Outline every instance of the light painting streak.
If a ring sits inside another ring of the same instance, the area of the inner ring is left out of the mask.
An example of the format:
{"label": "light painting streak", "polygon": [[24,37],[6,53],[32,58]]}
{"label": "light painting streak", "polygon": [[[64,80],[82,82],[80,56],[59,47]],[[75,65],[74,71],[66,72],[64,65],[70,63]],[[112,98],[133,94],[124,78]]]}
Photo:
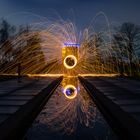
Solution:
{"label": "light painting streak", "polygon": [[[64,87],[64,91],[63,92],[66,97],[66,98],[70,99],[74,99],[77,95],[77,90],[75,86],[71,85],[66,85],[68,86]],[[67,90],[69,90],[70,89],[74,90],[74,93],[71,95],[67,95]]]}
{"label": "light painting streak", "polygon": [[[64,66],[68,69],[73,69],[77,64],[77,58],[73,55],[69,55],[67,56],[66,56],[63,62]],[[74,60],[74,65],[70,66],[68,65],[66,61],[67,61],[68,58],[70,58]]]}

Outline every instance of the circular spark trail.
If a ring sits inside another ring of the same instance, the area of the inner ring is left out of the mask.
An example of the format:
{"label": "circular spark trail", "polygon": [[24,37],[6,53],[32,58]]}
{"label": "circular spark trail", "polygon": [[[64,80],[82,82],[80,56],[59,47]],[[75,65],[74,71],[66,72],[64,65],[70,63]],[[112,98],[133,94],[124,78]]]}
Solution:
{"label": "circular spark trail", "polygon": [[64,89],[64,92],[63,90],[65,97],[66,95],[66,98],[70,99],[74,99],[77,95],[77,90],[75,86],[71,85],[67,85]]}
{"label": "circular spark trail", "polygon": [[70,55],[66,56],[63,62],[64,66],[68,69],[70,69],[74,68],[77,64],[77,58],[73,55]]}

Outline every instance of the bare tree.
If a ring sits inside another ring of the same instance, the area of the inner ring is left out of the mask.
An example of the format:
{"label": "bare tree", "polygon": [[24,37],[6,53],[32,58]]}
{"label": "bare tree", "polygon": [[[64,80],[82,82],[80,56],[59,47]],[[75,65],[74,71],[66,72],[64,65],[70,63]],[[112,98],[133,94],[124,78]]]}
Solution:
{"label": "bare tree", "polygon": [[136,54],[135,51],[138,41],[138,40],[140,36],[140,28],[139,26],[132,23],[128,23],[130,22],[126,23],[123,23],[118,29],[116,33],[115,35],[114,33],[114,42],[117,48],[118,46],[119,48],[119,59],[120,57],[122,62],[126,57],[129,61],[130,65],[131,75],[134,74],[132,70],[133,68],[134,70],[135,58]]}
{"label": "bare tree", "polygon": [[90,69],[95,72],[100,72],[101,70],[100,71],[101,67],[101,62],[100,47],[101,47],[103,42],[102,35],[101,33],[94,33],[93,35],[93,33],[89,35],[87,39],[83,40],[83,42],[82,46],[83,46],[80,51],[81,51],[82,54],[84,51],[84,59],[83,64],[87,66],[85,67],[83,68]]}
{"label": "bare tree", "polygon": [[25,27],[21,27],[19,33],[19,42],[17,47],[16,48],[14,58],[16,63],[21,63],[22,71],[22,73],[38,73],[42,71],[39,69],[43,69],[44,66],[45,68],[45,57],[42,49],[41,48],[41,40],[40,35],[38,31],[32,31],[29,26]]}
{"label": "bare tree", "polygon": [[4,43],[11,35],[12,37],[12,35],[15,31],[16,30],[15,26],[14,26],[9,23],[4,19],[2,19],[0,26],[0,44]]}
{"label": "bare tree", "polygon": [[11,61],[13,56],[12,57],[13,50],[13,46],[11,42],[12,42],[11,39],[12,41],[12,36],[16,35],[14,34],[16,30],[15,26],[14,26],[9,23],[4,19],[2,19],[0,23],[0,59],[1,65],[5,65],[6,63]]}

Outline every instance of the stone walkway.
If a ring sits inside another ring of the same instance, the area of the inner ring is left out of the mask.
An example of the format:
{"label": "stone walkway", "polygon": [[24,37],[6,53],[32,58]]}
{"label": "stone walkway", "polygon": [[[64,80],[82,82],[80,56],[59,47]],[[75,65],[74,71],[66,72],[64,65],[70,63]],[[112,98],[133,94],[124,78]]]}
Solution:
{"label": "stone walkway", "polygon": [[91,83],[100,91],[110,99],[116,104],[120,106],[120,108],[127,112],[132,116],[138,121],[140,122],[140,81],[133,80],[125,78],[107,77],[99,77],[101,78],[93,77],[86,77],[87,80]]}
{"label": "stone walkway", "polygon": [[20,83],[15,79],[13,80],[5,81],[0,83],[0,123],[1,123],[5,120],[11,115],[17,111],[21,106],[25,104],[41,91],[43,89],[55,79],[56,78],[41,78],[38,80],[34,78],[30,78],[26,77],[22,79]]}
{"label": "stone walkway", "polygon": [[107,77],[79,77],[79,79],[82,84],[91,97],[95,102],[97,106],[112,128],[120,138],[121,139],[125,139],[130,140],[134,139],[135,140],[139,140],[140,138],[140,132],[139,134],[140,126],[140,85],[139,81],[133,80],[128,79],[130,78]]}

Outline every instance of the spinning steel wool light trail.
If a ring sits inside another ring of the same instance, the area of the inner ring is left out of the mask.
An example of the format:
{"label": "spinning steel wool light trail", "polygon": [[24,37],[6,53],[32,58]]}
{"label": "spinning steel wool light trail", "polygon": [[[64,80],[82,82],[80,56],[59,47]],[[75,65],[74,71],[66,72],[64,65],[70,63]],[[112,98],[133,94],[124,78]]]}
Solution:
{"label": "spinning steel wool light trail", "polygon": [[[64,19],[56,20],[52,20],[41,21],[37,23],[34,23],[30,26],[21,30],[19,34],[3,43],[0,48],[1,53],[0,56],[0,74],[17,74],[17,66],[20,62],[21,66],[21,74],[63,74],[69,76],[75,76],[79,74],[119,74],[123,70],[124,73],[129,73],[127,72],[133,70],[130,70],[129,53],[125,48],[117,47],[115,45],[112,38],[113,31],[112,31],[109,23],[106,16],[102,13],[98,13],[89,26],[81,31],[83,32],[78,32],[75,24],[69,20],[62,20]],[[93,26],[95,22],[101,14],[105,17],[105,21],[107,26],[99,32],[95,32]],[[133,57],[133,61],[135,62],[135,66],[139,69],[138,56],[135,54]],[[121,36],[123,40],[124,39],[122,34]]]}

